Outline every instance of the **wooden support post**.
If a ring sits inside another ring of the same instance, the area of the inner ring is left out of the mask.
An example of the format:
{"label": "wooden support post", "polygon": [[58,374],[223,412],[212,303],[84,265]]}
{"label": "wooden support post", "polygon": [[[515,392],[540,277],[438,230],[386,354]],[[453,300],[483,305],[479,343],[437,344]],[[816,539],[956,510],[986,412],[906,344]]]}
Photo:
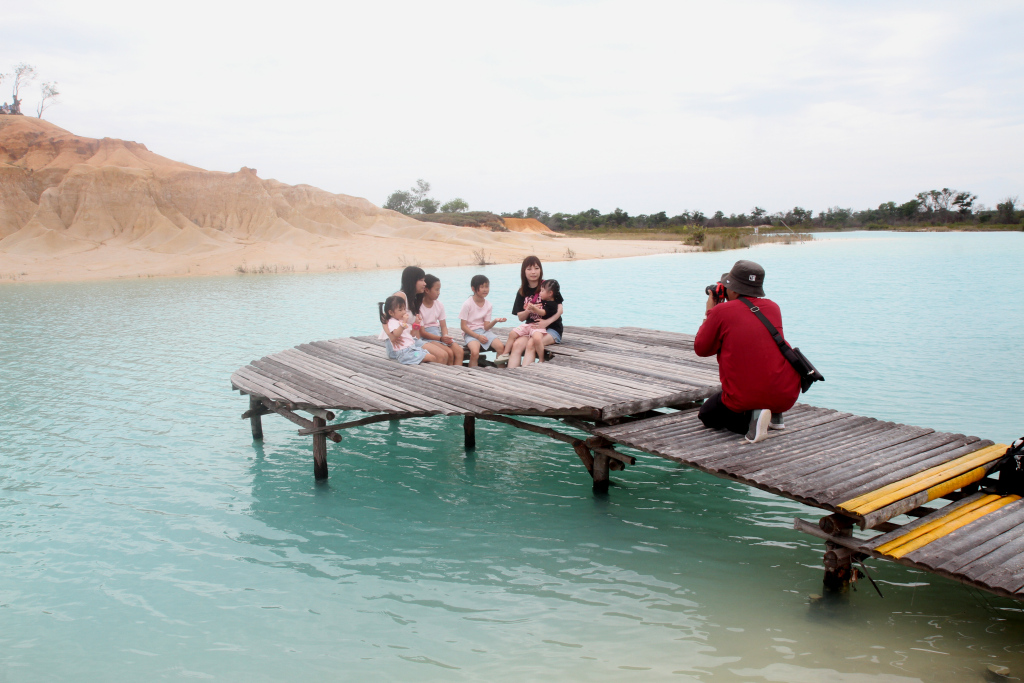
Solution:
{"label": "wooden support post", "polygon": [[593,481],[593,491],[599,493],[607,492],[610,483],[609,476],[609,459],[607,455],[596,451],[593,456],[593,467],[592,471]]}
{"label": "wooden support post", "polygon": [[[316,480],[324,480],[328,478],[328,469],[326,457],[327,451],[327,434],[324,432],[313,434],[313,449],[314,475]],[[313,428],[323,428],[326,424],[326,420],[316,415],[313,419]]]}
{"label": "wooden support post", "polygon": [[263,433],[261,417],[264,410],[261,401],[257,398],[250,396],[249,409],[250,414],[249,418],[251,427],[252,437],[255,440],[263,440]]}
{"label": "wooden support post", "polygon": [[590,450],[582,440],[574,440],[572,445],[576,453],[588,471],[593,477],[594,458]]}
{"label": "wooden support post", "polygon": [[474,416],[468,415],[464,417],[465,450],[474,450],[476,446],[475,427],[476,418]]}
{"label": "wooden support post", "polygon": [[[842,593],[846,592],[853,577],[852,559],[854,555],[854,551],[830,541],[826,541],[826,550],[823,560],[825,571],[823,582],[824,589],[828,592],[835,593]],[[819,525],[820,529],[831,536],[844,538],[851,537],[855,520],[841,515],[834,514],[819,519]]]}

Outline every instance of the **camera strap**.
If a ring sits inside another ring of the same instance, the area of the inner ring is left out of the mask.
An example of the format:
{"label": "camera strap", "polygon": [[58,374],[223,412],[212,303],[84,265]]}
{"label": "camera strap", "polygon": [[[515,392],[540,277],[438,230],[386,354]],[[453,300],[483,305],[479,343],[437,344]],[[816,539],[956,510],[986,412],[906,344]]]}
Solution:
{"label": "camera strap", "polygon": [[757,317],[767,329],[784,357],[797,373],[800,378],[801,391],[806,392],[815,381],[823,381],[824,377],[799,350],[791,347],[785,340],[779,331],[760,310],[760,308],[742,296],[738,297]]}
{"label": "camera strap", "polygon": [[791,350],[791,348],[778,330],[767,318],[760,310],[758,306],[749,301],[746,297],[741,295],[739,298],[758,318],[768,330],[773,339],[783,353],[788,358],[787,351]]}

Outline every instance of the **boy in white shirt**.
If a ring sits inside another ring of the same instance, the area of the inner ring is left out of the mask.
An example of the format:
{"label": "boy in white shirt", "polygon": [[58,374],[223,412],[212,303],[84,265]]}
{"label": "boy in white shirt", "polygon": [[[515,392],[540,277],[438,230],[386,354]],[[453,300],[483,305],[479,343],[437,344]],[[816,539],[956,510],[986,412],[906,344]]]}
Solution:
{"label": "boy in white shirt", "polygon": [[465,301],[460,312],[461,327],[470,351],[469,367],[477,367],[481,350],[494,349],[499,356],[504,351],[504,346],[496,334],[490,331],[495,324],[505,322],[506,318],[491,319],[492,305],[486,299],[489,293],[489,279],[483,275],[476,275],[471,279],[472,296]]}

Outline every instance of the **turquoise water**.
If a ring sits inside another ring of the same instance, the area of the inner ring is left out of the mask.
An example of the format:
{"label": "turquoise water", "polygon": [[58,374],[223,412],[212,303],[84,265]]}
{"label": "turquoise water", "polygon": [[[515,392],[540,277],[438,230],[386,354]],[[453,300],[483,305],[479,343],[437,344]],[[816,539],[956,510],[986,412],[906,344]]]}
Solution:
{"label": "turquoise water", "polygon": [[[595,497],[575,455],[565,445],[491,424],[478,424],[478,451],[464,455],[458,419],[434,418],[366,427],[329,446],[331,478],[325,486],[313,482],[309,439],[279,418],[265,418],[266,442],[254,444],[240,415],[248,401],[230,390],[228,375],[249,360],[309,340],[376,331],[373,304],[395,288],[396,271],[5,286],[0,294],[0,681],[277,680],[636,680],[893,682],[980,680],[985,665],[1000,662],[1024,674],[1024,618],[1018,604],[892,564],[871,563],[885,599],[861,584],[845,604],[811,604],[808,594],[820,592],[820,544],[791,530],[793,516],[818,517],[814,510],[648,456],[619,474],[609,497]],[[824,236],[812,243],[732,252],[549,264],[547,273],[562,282],[569,324],[633,325],[694,332],[703,314],[704,289],[737,258],[752,258],[766,266],[768,294],[782,305],[786,332],[828,377],[804,398],[815,404],[1001,440],[1023,434],[1024,285],[1017,274],[1024,252],[1024,234],[853,234]],[[447,309],[458,310],[474,268],[439,269]],[[518,266],[489,266],[496,307],[510,307]]]}

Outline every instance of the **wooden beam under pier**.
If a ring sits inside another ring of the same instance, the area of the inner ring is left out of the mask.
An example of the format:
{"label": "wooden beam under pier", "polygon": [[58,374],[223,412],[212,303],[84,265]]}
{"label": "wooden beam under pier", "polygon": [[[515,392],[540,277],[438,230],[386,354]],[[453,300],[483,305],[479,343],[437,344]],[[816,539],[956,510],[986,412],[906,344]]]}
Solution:
{"label": "wooden beam under pier", "polygon": [[[312,421],[297,415],[293,412],[285,408],[276,406],[273,402],[270,402],[266,399],[262,399],[263,405],[267,407],[274,412],[305,429],[313,430],[315,427],[314,421]],[[337,443],[341,443],[342,437],[335,433],[329,433],[326,437]],[[321,418],[313,418],[316,420]]]}
{"label": "wooden beam under pier", "polygon": [[303,436],[321,433],[329,433],[384,421],[394,421],[416,417],[421,417],[428,414],[423,413],[386,413],[332,425],[328,424],[320,428],[314,428],[298,430],[298,434]]}

